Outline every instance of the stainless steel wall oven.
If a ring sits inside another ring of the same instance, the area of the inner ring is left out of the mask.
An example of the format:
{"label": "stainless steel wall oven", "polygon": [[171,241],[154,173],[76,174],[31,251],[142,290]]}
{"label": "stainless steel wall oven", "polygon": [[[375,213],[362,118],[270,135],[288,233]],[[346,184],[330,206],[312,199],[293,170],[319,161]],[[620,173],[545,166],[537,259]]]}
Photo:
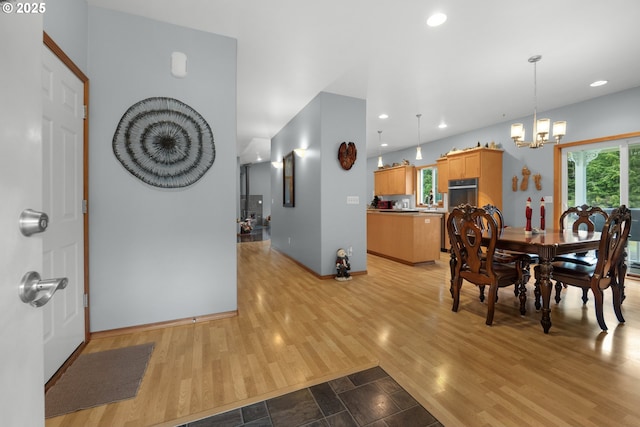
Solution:
{"label": "stainless steel wall oven", "polygon": [[469,179],[449,180],[448,191],[448,201],[449,213],[457,206],[461,204],[468,204],[473,206],[477,206],[478,196],[478,179],[476,178]]}

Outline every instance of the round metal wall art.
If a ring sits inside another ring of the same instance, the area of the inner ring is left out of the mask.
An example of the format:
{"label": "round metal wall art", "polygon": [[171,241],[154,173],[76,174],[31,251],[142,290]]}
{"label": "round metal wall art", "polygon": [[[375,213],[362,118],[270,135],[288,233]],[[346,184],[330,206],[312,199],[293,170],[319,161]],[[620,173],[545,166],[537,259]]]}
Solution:
{"label": "round metal wall art", "polygon": [[149,185],[165,188],[177,188],[189,186],[199,180],[212,165],[215,159],[215,145],[212,131],[207,122],[196,110],[176,99],[163,97],[154,97],[145,99],[131,106],[122,117],[116,129],[113,139],[113,150],[116,157],[130,173]]}

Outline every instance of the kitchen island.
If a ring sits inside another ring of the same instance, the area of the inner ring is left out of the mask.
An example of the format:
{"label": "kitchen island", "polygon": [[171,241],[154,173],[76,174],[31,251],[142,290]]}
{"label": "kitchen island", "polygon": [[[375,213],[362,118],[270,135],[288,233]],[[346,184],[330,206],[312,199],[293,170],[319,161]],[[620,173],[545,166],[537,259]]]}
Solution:
{"label": "kitchen island", "polygon": [[441,239],[441,223],[443,213],[432,212],[387,210],[370,209],[367,213],[367,252],[410,265],[434,261],[440,259]]}

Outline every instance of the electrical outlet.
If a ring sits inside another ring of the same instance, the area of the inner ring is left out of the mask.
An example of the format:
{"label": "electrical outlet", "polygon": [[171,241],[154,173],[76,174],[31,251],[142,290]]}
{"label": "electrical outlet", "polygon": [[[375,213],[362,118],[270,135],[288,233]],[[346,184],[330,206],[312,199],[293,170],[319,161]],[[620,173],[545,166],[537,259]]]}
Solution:
{"label": "electrical outlet", "polygon": [[347,253],[348,256],[352,256],[353,252],[353,250],[352,246],[349,246]]}

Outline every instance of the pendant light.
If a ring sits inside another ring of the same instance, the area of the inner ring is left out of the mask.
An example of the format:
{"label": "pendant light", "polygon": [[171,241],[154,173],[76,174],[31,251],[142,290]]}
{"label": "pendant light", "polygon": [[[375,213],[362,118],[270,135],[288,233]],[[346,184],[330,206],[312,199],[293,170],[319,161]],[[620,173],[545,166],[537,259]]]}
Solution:
{"label": "pendant light", "polygon": [[[533,126],[533,136],[532,141],[526,141],[524,125],[521,123],[515,123],[511,125],[511,137],[517,147],[528,147],[534,149],[543,147],[545,143],[549,141],[550,119],[546,118],[541,119],[537,119],[537,81],[536,64],[543,57],[540,55],[534,55],[527,60],[534,65],[534,103]],[[566,121],[555,121],[552,128],[554,141],[558,143],[566,133]]]}
{"label": "pendant light", "polygon": [[381,148],[380,148],[382,143],[381,140],[381,136],[382,130],[378,130],[379,138],[379,151],[378,164],[378,168],[382,168],[383,166],[382,158],[381,153]]}
{"label": "pendant light", "polygon": [[422,157],[420,143],[420,122],[421,114],[417,114],[416,116],[418,120],[418,143],[416,151],[416,160],[422,160]]}

